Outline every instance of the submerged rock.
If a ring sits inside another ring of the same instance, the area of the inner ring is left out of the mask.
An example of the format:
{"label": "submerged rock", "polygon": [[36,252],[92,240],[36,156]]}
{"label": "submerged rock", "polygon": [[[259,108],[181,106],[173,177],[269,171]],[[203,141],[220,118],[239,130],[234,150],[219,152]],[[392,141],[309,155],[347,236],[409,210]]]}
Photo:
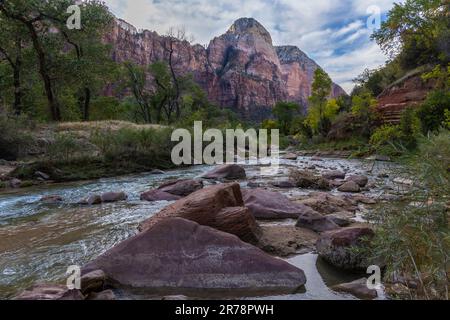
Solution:
{"label": "submerged rock", "polygon": [[157,190],[181,197],[185,197],[203,188],[203,182],[199,180],[187,179],[182,180],[176,180],[170,181],[160,186]]}
{"label": "submerged rock", "polygon": [[139,230],[144,231],[148,229],[160,221],[169,217],[179,217],[196,222],[202,225],[209,226],[225,232],[233,234],[245,241],[252,242],[257,242],[258,239],[259,229],[255,219],[247,208],[245,208],[239,184],[238,183],[215,185],[198,191],[185,198],[179,200],[173,204],[167,207],[149,219],[139,225]]}
{"label": "submerged rock", "polygon": [[366,270],[368,266],[367,258],[356,250],[354,250],[366,244],[365,241],[369,241],[375,235],[372,229],[365,227],[353,227],[325,233],[320,237],[316,244],[316,248],[320,256],[333,265],[339,268],[347,270]]}
{"label": "submerged rock", "polygon": [[125,192],[109,192],[101,195],[101,201],[102,203],[106,203],[115,202],[124,201],[128,199],[128,197]]}
{"label": "submerged rock", "polygon": [[291,189],[296,187],[295,183],[289,180],[277,180],[279,181],[274,181],[269,184],[277,188],[284,189]]}
{"label": "submerged rock", "polygon": [[212,292],[223,292],[234,296],[239,295],[260,295],[266,293],[290,293],[294,292],[305,284],[306,279],[303,271],[282,260],[270,256],[259,249],[242,241],[236,236],[203,226],[191,221],[179,218],[170,218],[159,222],[147,230],[121,243],[84,267],[83,274],[98,269],[103,270],[116,286],[134,288],[145,290],[149,293],[169,294],[185,294],[194,293],[198,295],[205,295]]}
{"label": "submerged rock", "polygon": [[59,203],[65,200],[60,196],[56,195],[47,195],[49,196],[44,196],[40,199],[40,203],[41,202],[49,204]]}
{"label": "submerged rock", "polygon": [[296,219],[301,215],[310,213],[314,213],[312,209],[304,205],[292,202],[292,201],[281,193],[270,191],[263,189],[248,189],[242,191],[245,206],[249,208],[255,218],[260,219],[279,219],[292,218]]}
{"label": "submerged rock", "polygon": [[369,300],[376,299],[378,296],[377,290],[373,289],[369,289],[367,285],[367,278],[363,278],[349,283],[340,284],[332,287],[332,290],[336,291],[341,292],[349,293],[360,299],[365,299]]}
{"label": "submerged rock", "polygon": [[287,160],[296,160],[298,159],[298,155],[294,153],[289,153],[283,156],[283,158]]}
{"label": "submerged rock", "polygon": [[216,168],[202,176],[202,178],[206,179],[219,180],[223,179],[226,180],[235,180],[244,179],[246,178],[246,174],[245,170],[242,166],[235,164],[230,164],[228,165],[223,165],[217,168]]}
{"label": "submerged rock", "polygon": [[316,176],[313,172],[309,171],[299,170],[291,170],[290,175],[290,179],[294,182],[297,187],[302,188],[308,188],[313,189],[324,190],[328,191],[331,190],[331,184],[329,180],[324,178],[320,176]]}

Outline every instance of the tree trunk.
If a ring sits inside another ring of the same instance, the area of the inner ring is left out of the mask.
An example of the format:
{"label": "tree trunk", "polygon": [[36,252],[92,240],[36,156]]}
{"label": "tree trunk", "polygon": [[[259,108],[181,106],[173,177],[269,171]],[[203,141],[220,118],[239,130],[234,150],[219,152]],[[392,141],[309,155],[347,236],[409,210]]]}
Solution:
{"label": "tree trunk", "polygon": [[34,49],[36,50],[38,56],[39,66],[39,72],[43,80],[49,107],[53,121],[60,121],[61,117],[59,105],[53,91],[52,82],[47,70],[47,63],[46,56],[44,52],[43,48],[39,40],[37,32],[32,22],[26,22],[25,24],[29,30],[32,40]]}
{"label": "tree trunk", "polygon": [[85,121],[89,121],[90,113],[91,92],[91,90],[87,87],[85,87],[84,92],[84,101],[83,116],[83,120]]}

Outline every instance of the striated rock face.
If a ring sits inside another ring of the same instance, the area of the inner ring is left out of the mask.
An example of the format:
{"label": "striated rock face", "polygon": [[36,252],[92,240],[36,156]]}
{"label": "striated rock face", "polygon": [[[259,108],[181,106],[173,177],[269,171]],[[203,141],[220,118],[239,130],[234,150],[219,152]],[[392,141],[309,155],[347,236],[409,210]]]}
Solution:
{"label": "striated rock face", "polygon": [[426,98],[429,92],[434,89],[435,85],[434,81],[424,81],[421,77],[421,71],[413,73],[401,79],[384,90],[378,98],[378,110],[382,117],[383,122],[390,124],[398,124],[400,121],[402,113],[406,108],[420,105]]}
{"label": "striated rock face", "polygon": [[[174,57],[176,72],[180,74],[192,73],[194,79],[207,93],[210,100],[223,107],[229,107],[239,112],[247,118],[259,120],[268,116],[271,108],[277,102],[283,100],[293,101],[305,106],[310,95],[314,72],[319,66],[298,48],[293,46],[279,47],[273,46],[271,35],[259,22],[251,18],[241,18],[236,21],[225,34],[213,39],[207,48],[201,46],[179,41],[174,44]],[[113,46],[113,59],[118,62],[131,61],[141,65],[147,65],[156,61],[168,59],[167,46],[169,39],[154,32],[147,31],[139,32],[131,25],[122,20],[118,19],[110,33],[105,36],[105,41]],[[344,90],[337,85],[333,85],[333,98],[345,94]],[[113,94],[110,87],[108,94]]]}

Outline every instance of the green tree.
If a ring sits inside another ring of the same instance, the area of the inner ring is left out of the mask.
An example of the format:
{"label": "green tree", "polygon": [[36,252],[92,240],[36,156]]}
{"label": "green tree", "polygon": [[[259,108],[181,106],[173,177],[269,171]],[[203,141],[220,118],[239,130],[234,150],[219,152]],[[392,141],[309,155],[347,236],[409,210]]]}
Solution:
{"label": "green tree", "polygon": [[395,3],[388,15],[388,19],[384,22],[379,30],[375,32],[372,36],[386,53],[393,57],[398,56],[404,68],[413,68],[419,65],[427,63],[434,63],[438,61],[449,61],[448,52],[441,50],[441,43],[448,40],[449,21],[448,16],[448,2],[444,0],[407,0],[403,3]]}
{"label": "green tree", "polygon": [[376,111],[377,101],[370,92],[364,92],[358,95],[354,95],[352,98],[352,114],[357,116],[358,120],[361,125],[361,127],[365,129],[363,133],[366,137],[370,137],[376,120],[377,120],[377,113]]}
{"label": "green tree", "polygon": [[309,99],[310,105],[308,120],[309,124],[313,129],[317,133],[321,134],[324,136],[326,135],[329,128],[329,119],[327,119],[325,112],[327,105],[327,100],[331,93],[332,87],[332,81],[329,76],[326,72],[319,68],[315,70],[314,79],[312,86],[312,94]]}
{"label": "green tree", "polygon": [[273,113],[276,118],[278,123],[280,127],[281,133],[288,135],[290,134],[292,121],[293,121],[295,114],[299,112],[300,107],[298,104],[291,102],[286,102],[282,101],[277,103],[273,109]]}

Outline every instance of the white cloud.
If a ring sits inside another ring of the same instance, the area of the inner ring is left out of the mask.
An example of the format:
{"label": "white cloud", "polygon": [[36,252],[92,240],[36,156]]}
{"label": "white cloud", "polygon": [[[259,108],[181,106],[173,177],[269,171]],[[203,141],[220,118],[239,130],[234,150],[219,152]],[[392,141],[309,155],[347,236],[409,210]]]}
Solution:
{"label": "white cloud", "polygon": [[163,35],[171,27],[185,27],[188,33],[193,35],[197,43],[206,44],[213,38],[225,32],[233,21],[241,17],[253,17],[263,24],[270,32],[276,45],[296,45],[308,54],[332,76],[335,81],[343,86],[346,90],[350,90],[352,86],[351,80],[366,68],[376,67],[384,62],[385,58],[381,51],[369,38],[370,32],[366,26],[367,8],[373,5],[379,6],[382,13],[386,13],[392,6],[394,1],[403,2],[396,0],[344,0],[338,1],[318,0],[161,0],[105,0],[115,14],[139,28],[153,30]]}

